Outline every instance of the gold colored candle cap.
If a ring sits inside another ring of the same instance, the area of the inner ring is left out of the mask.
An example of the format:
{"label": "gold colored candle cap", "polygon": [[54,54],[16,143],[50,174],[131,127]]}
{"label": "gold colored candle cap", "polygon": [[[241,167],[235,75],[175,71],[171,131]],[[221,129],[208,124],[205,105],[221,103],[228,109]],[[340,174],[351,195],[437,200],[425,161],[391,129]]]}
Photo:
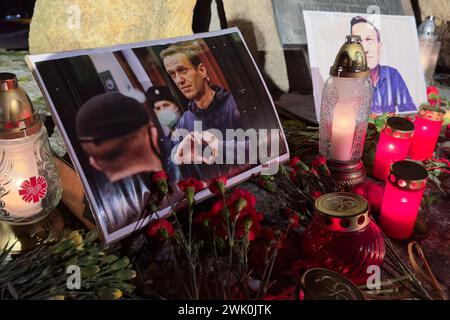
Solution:
{"label": "gold colored candle cap", "polygon": [[16,76],[12,73],[0,73],[0,139],[16,139],[31,135],[39,130],[42,126],[42,124],[33,108],[31,101],[25,91],[18,85]]}
{"label": "gold colored candle cap", "polygon": [[389,182],[396,187],[405,190],[422,190],[425,186],[428,175],[428,172],[424,166],[417,162],[409,160],[403,160],[395,162],[391,165],[390,172],[388,178]]}
{"label": "gold colored candle cap", "polygon": [[386,119],[384,126],[384,132],[389,135],[395,138],[403,139],[407,139],[412,137],[414,132],[414,124],[406,118],[394,116]]}
{"label": "gold colored candle cap", "polygon": [[305,272],[301,280],[301,286],[305,295],[305,299],[310,300],[365,300],[364,296],[357,286],[347,278],[340,274],[331,270],[323,268],[312,268]]}
{"label": "gold colored candle cap", "polygon": [[420,109],[417,115],[422,118],[434,121],[443,121],[444,116],[447,112],[442,108],[431,106],[425,105],[420,108]]}
{"label": "gold colored candle cap", "polygon": [[340,49],[335,59],[334,65],[330,69],[330,75],[332,76],[346,78],[363,78],[369,76],[369,70],[364,49],[361,43],[361,37],[357,35],[347,35],[345,42]]}
{"label": "gold colored candle cap", "polygon": [[15,74],[11,73],[3,72],[5,73],[0,73],[0,91],[6,91],[8,90],[17,88],[18,86],[17,78],[16,78]]}
{"label": "gold colored candle cap", "polygon": [[322,226],[332,231],[341,232],[350,232],[364,229],[370,222],[369,211],[370,207],[366,199],[359,195],[353,193],[343,192],[336,192],[323,195],[315,200],[315,210],[318,221]]}

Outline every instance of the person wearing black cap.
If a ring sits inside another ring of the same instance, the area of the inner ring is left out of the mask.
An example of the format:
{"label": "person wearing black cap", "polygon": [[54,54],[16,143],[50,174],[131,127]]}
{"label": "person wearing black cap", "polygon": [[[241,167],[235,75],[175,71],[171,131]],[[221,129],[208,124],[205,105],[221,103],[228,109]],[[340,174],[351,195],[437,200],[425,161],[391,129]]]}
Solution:
{"label": "person wearing black cap", "polygon": [[98,171],[106,175],[106,181],[101,181],[101,177],[95,181],[102,195],[101,199],[112,231],[116,230],[139,218],[145,209],[146,201],[151,194],[151,174],[164,169],[171,181],[171,172],[170,167],[164,164],[161,160],[157,131],[151,122],[144,104],[134,98],[126,96],[118,92],[110,92],[95,96],[83,104],[76,116],[76,130],[81,146],[89,158],[89,164]]}
{"label": "person wearing black cap", "polygon": [[175,100],[170,90],[167,86],[156,86],[154,87],[150,87],[147,91],[148,104],[152,107],[160,123],[165,135],[169,137],[171,133],[175,128],[181,116],[181,112],[180,108],[178,104]]}

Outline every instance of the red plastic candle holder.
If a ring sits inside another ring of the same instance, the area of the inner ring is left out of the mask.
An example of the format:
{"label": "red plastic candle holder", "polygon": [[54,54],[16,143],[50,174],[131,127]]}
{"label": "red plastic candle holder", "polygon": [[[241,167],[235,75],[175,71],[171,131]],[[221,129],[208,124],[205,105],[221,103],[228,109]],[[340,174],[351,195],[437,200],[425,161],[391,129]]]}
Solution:
{"label": "red plastic candle holder", "polygon": [[376,179],[384,181],[388,175],[392,164],[397,161],[406,159],[411,143],[414,130],[414,124],[410,121],[401,117],[391,117],[386,120],[385,125],[380,134],[379,142],[377,148],[373,169],[373,175]]}
{"label": "red plastic candle holder", "polygon": [[411,237],[414,227],[420,205],[422,199],[428,173],[426,169],[420,164],[416,162],[407,160],[395,162],[391,167],[390,173],[387,179],[385,192],[383,198],[379,220],[380,227],[386,235],[392,238],[401,240]]}
{"label": "red plastic candle holder", "polygon": [[362,197],[353,193],[338,192],[323,195],[315,201],[315,212],[312,222],[305,230],[302,241],[303,252],[306,264],[312,267],[325,268],[338,272],[357,284],[365,284],[368,277],[368,267],[372,265],[381,266],[385,255],[385,245],[383,235],[378,227],[369,216],[369,203]]}
{"label": "red plastic candle holder", "polygon": [[409,157],[414,160],[423,160],[430,159],[434,152],[437,141],[438,140],[445,113],[445,110],[441,108],[428,106],[423,106],[419,111],[414,122],[415,129],[414,134],[409,151]]}

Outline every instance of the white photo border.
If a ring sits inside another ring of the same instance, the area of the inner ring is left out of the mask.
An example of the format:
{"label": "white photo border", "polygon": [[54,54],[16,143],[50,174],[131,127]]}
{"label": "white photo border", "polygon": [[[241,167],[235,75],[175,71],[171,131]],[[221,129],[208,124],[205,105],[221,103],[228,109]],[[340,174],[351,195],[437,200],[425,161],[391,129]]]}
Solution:
{"label": "white photo border", "polygon": [[[69,138],[51,98],[42,78],[36,67],[36,63],[46,61],[67,58],[76,56],[89,55],[112,52],[128,49],[133,49],[137,48],[171,44],[175,42],[193,40],[213,37],[237,33],[242,41],[261,81],[272,105],[275,116],[280,130],[280,134],[286,149],[286,153],[280,155],[267,163],[258,165],[254,167],[228,179],[227,188],[232,187],[248,179],[253,175],[262,171],[263,167],[269,166],[275,163],[282,163],[287,161],[290,157],[289,148],[281,123],[272,98],[260,71],[239,29],[235,27],[218,31],[158,40],[154,40],[117,45],[99,48],[83,49],[64,52],[45,54],[31,55],[27,55],[25,59],[36,80],[45,99],[50,107],[51,113],[67,147],[69,155],[82,182],[88,201],[99,231],[103,236],[104,241],[107,243],[117,241],[131,234],[140,223],[141,228],[145,226],[151,221],[163,217],[168,214],[171,208],[169,207],[160,210],[155,214],[131,223],[113,232],[108,232],[108,227],[105,220],[99,217],[105,216],[104,210],[97,205],[97,201],[84,173],[83,169],[74,150]],[[198,201],[204,200],[212,195],[208,188],[195,194],[195,200]]]}

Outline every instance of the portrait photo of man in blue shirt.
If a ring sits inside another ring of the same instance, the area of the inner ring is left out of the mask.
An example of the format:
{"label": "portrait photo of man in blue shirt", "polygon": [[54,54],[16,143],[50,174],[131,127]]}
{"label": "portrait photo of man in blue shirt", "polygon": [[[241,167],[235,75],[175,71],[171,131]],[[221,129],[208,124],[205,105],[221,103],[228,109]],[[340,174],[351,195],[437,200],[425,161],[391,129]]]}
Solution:
{"label": "portrait photo of man in blue shirt", "polygon": [[360,16],[356,16],[350,21],[351,29],[351,34],[361,36],[362,41],[361,43],[366,53],[367,63],[370,70],[370,76],[373,86],[373,99],[371,108],[371,112],[375,114],[409,112],[414,112],[418,109],[412,99],[406,84],[398,70],[390,66],[385,66],[380,64],[382,48],[382,44],[380,32],[375,25],[364,18]]}
{"label": "portrait photo of man in blue shirt", "polygon": [[[210,83],[207,69],[200,56],[198,46],[192,44],[172,45],[160,52],[160,56],[167,73],[181,92],[189,101],[185,111],[179,120],[176,129],[186,129],[190,134],[184,137],[183,142],[175,141],[174,146],[175,158],[183,158],[181,170],[185,177],[194,177],[205,180],[220,175],[227,174],[227,168],[220,164],[211,164],[200,154],[183,155],[184,145],[192,143],[207,143],[211,147],[217,149],[212,152],[218,154],[218,149],[225,145],[222,140],[218,141],[208,130],[212,129],[220,131],[222,138],[226,138],[226,130],[241,128],[240,121],[240,114],[235,100],[232,94],[225,89]],[[197,133],[196,124],[201,123],[202,131]],[[200,158],[200,163],[196,162],[196,157]],[[217,143],[209,143],[210,141],[216,140]]]}

